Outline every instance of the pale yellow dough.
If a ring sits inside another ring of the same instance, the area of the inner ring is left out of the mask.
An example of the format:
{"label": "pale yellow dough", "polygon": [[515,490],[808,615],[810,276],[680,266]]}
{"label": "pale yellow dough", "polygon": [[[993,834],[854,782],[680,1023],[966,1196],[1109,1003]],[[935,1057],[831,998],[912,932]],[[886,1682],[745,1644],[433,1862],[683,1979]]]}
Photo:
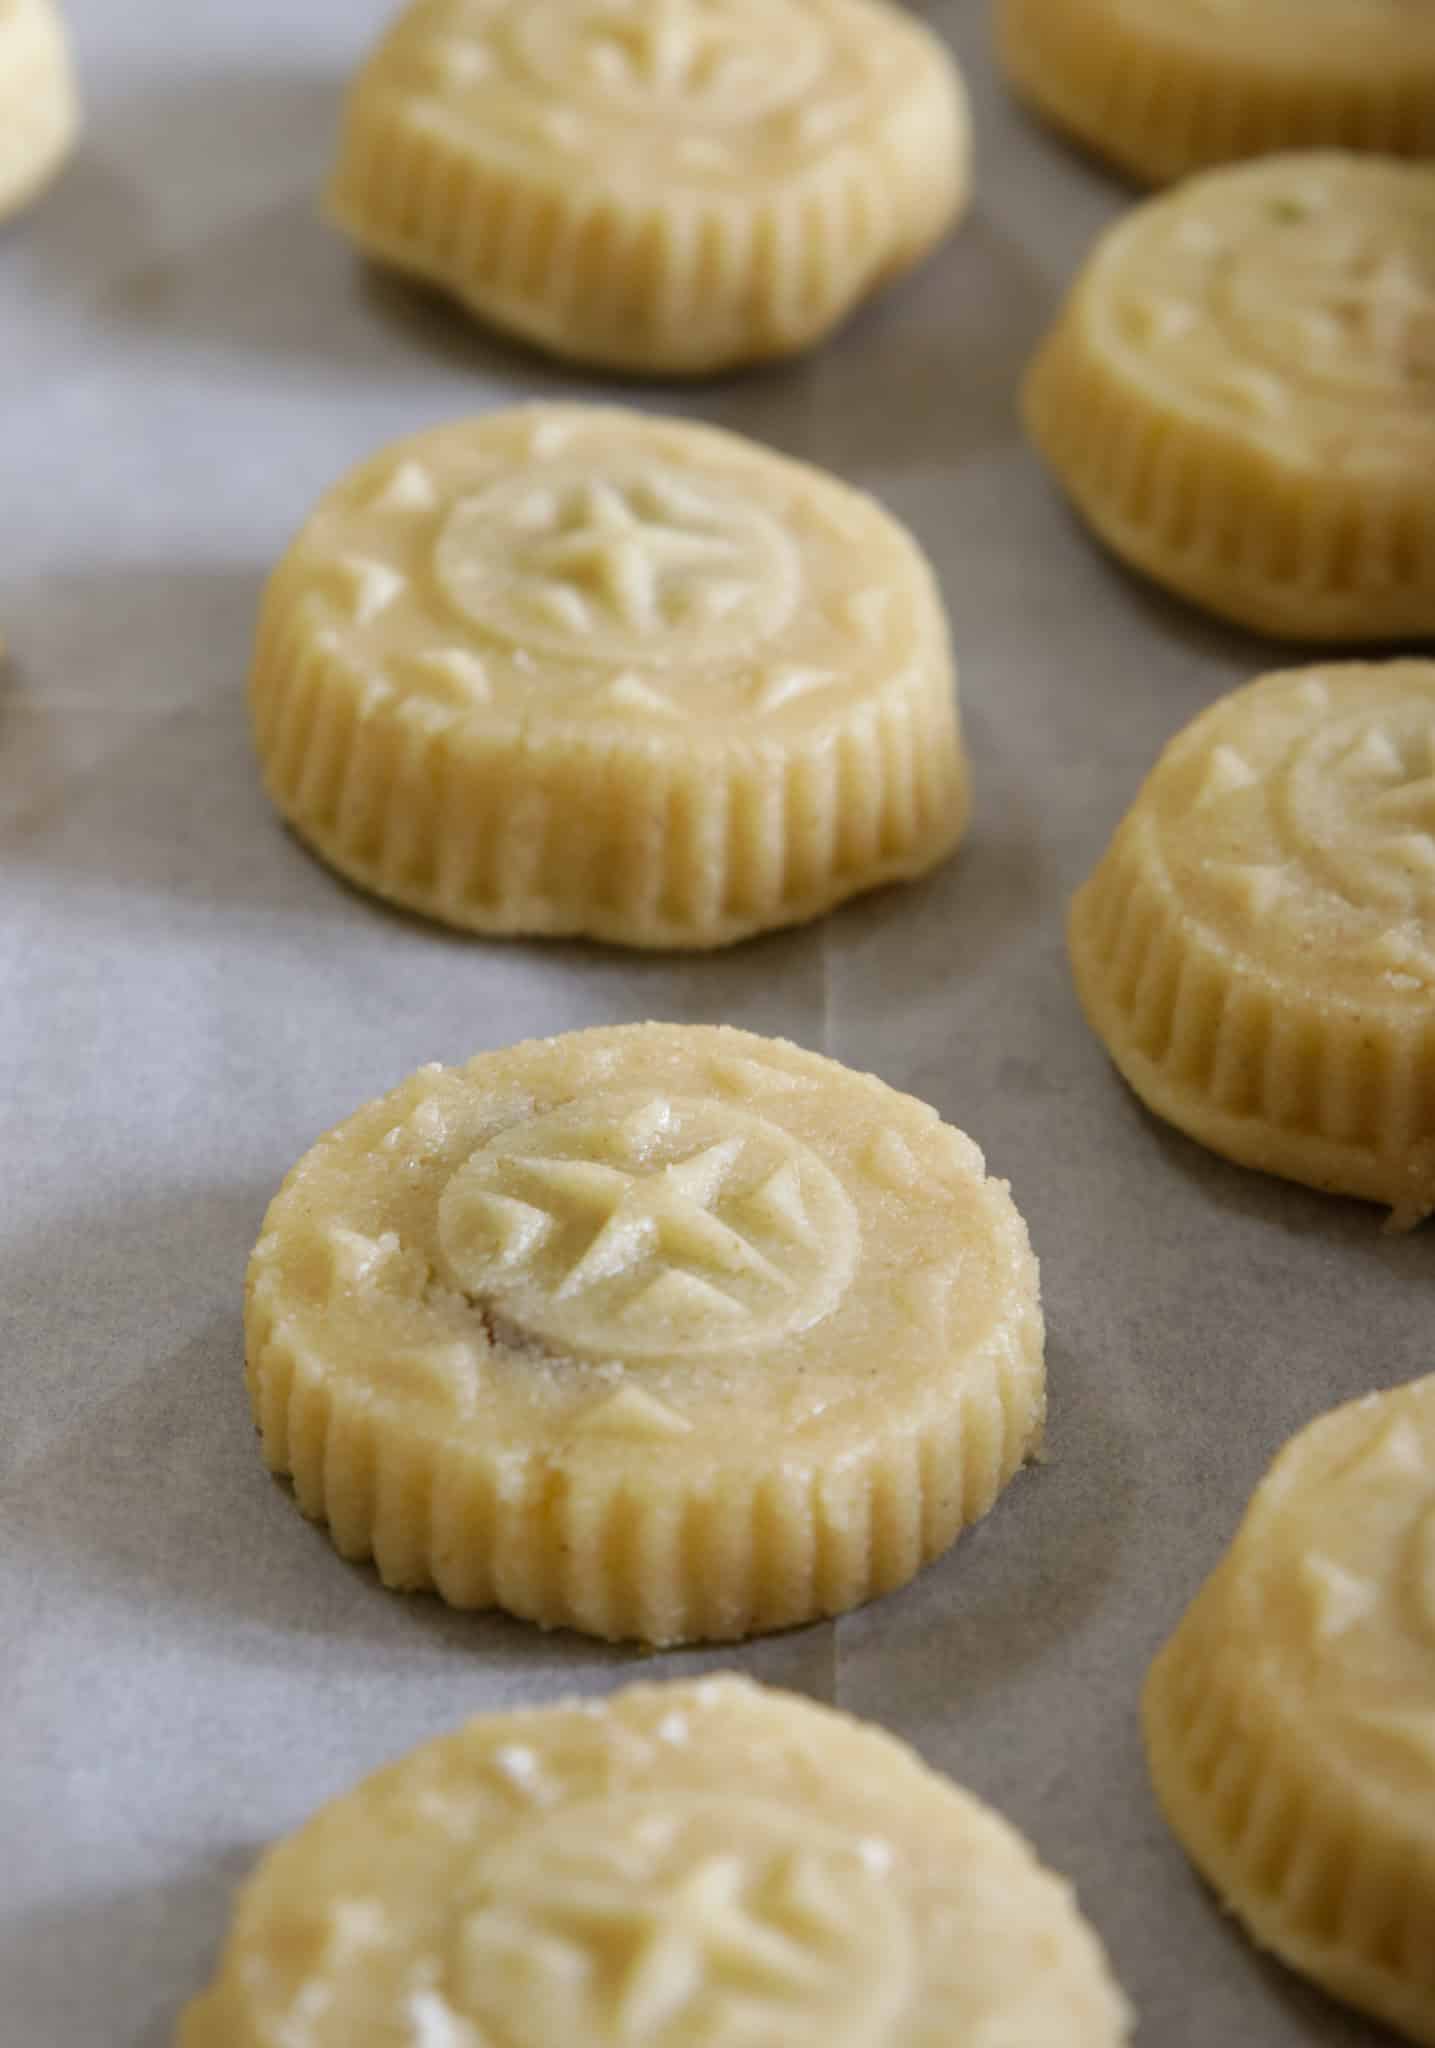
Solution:
{"label": "pale yellow dough", "polygon": [[1435,1377],[1342,1406],[1302,1431],[1282,1452],[1255,1495],[1233,1545],[1153,1665],[1144,1697],[1145,1730],[1154,1783],[1168,1818],[1192,1857],[1256,1940],[1318,1983],[1425,2044],[1435,2044]]}
{"label": "pale yellow dough", "polygon": [[1398,1222],[1413,1223],[1435,1208],[1435,662],[1409,660],[1292,671],[1269,676],[1219,701],[1169,744],[1072,909],[1069,950],[1086,1014],[1124,1076],[1152,1109],[1225,1157],[1316,1186],[1392,1205]]}
{"label": "pale yellow dough", "polygon": [[0,0],[0,220],[19,209],[50,181],[70,153],[79,124],[77,92],[63,23],[53,0]]}
{"label": "pale yellow dough", "polygon": [[1040,1440],[1045,1404],[1036,1261],[1004,1183],[987,1180],[978,1148],[925,1105],[805,1050],[731,1029],[655,1024],[580,1032],[480,1056],[461,1069],[428,1068],[323,1139],[293,1170],[271,1207],[248,1271],[247,1378],[265,1457],[347,1557],[373,1557],[385,1582],[618,1640],[732,1639],[838,1612],[907,1581],[985,1510]]}
{"label": "pale yellow dough", "polygon": [[609,2048],[1116,2048],[1128,2038],[1129,2011],[1071,1894],[1006,1822],[878,1729],[799,1697],[731,1677],[629,1688],[602,1701],[482,1717],[412,1753],[336,1800],[268,1854],[240,1896],[216,1982],[182,2017],[177,2048]]}
{"label": "pale yellow dough", "polygon": [[933,34],[882,0],[415,0],[362,70],[350,98],[329,204],[333,217],[370,253],[446,288],[481,316],[559,355],[633,372],[705,373],[811,346],[886,278],[914,264],[950,226],[967,198],[969,134],[964,90],[954,64]]}
{"label": "pale yellow dough", "polygon": [[997,0],[997,33],[1003,63],[1016,89],[1054,123],[1140,181],[1158,184],[1228,161],[1284,150],[1327,146],[1413,156],[1435,155],[1435,13],[1426,0]]}
{"label": "pale yellow dough", "polygon": [[1096,532],[1132,566],[1219,615],[1273,636],[1344,641],[1425,638],[1435,625],[1435,168],[1328,153],[1272,158],[1197,178],[1131,212],[1097,244],[1027,379],[1024,407],[1031,436]]}
{"label": "pale yellow dough", "polygon": [[548,404],[439,428],[384,450],[329,492],[281,563],[266,593],[253,672],[251,705],[267,789],[283,816],[338,870],[381,896],[459,927],[482,932],[581,933],[643,947],[709,947],[813,916],[855,892],[927,869],[952,850],[967,820],[968,784],[946,620],[930,568],[909,535],[871,500],[826,475],[718,430],[618,410]]}

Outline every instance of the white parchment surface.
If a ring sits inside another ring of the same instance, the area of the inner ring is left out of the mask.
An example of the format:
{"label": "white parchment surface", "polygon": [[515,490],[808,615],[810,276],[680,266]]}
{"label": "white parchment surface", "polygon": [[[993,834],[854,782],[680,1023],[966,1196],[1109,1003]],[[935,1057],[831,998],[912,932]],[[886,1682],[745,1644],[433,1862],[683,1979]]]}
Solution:
{"label": "white parchment surface", "polygon": [[[971,841],[944,872],[799,930],[706,959],[644,959],[577,945],[479,944],[392,913],[338,884],[279,827],[258,789],[242,695],[260,580],[322,487],[387,437],[514,399],[604,390],[485,335],[430,297],[369,274],[315,214],[342,82],[385,18],[385,0],[70,0],[90,118],[65,180],[0,238],[0,754],[0,2045],[9,2048],[157,2048],[210,1967],[232,1890],[262,1844],[371,1767],[478,1709],[728,1663],[878,1719],[1008,1814],[1075,1883],[1157,2048],[1374,2042],[1378,2036],[1254,1954],[1189,1873],[1149,1797],[1134,1715],[1139,1680],[1280,1440],[1324,1405],[1430,1368],[1431,1243],[1381,1235],[1378,1213],[1244,1174],[1154,1124],[1123,1089],[1080,1019],[1064,963],[1063,909],[1163,740],[1215,695],[1280,659],[1136,587],[1080,534],[1018,434],[1014,380],[1092,235],[1130,196],[1011,109],[994,77],[983,0],[934,0],[923,10],[963,58],[977,105],[976,208],[934,261],[805,363],[697,388],[629,390],[630,400],[723,423],[866,486],[912,526],[936,563],[952,617],[979,796]],[[320,1131],[415,1068],[537,1033],[652,1015],[782,1032],[931,1100],[1010,1178],[1041,1258],[1050,1331],[1051,1457],[914,1587],[846,1620],[731,1651],[645,1658],[383,1592],[370,1572],[343,1564],[260,1466],[241,1382],[240,1281],[269,1193]]]}

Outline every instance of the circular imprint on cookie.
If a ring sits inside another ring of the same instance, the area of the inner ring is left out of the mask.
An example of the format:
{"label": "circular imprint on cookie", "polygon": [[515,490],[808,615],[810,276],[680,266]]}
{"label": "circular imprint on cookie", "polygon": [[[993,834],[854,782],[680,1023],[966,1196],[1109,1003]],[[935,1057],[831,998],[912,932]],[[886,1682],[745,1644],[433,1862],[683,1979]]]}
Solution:
{"label": "circular imprint on cookie", "polygon": [[679,2048],[690,2041],[783,2043],[783,2048],[882,2048],[907,2003],[913,1963],[910,1935],[884,1869],[857,1837],[779,1804],[748,1797],[671,1793],[591,1800],[537,1816],[484,1859],[480,1894],[463,1905],[451,1968],[463,2009],[496,2028],[510,2048],[552,2048],[558,2043],[611,2040],[643,2048]]}
{"label": "circular imprint on cookie", "polygon": [[802,579],[797,549],[776,518],[734,489],[656,462],[554,465],[537,474],[519,474],[461,500],[448,516],[436,545],[435,571],[446,598],[473,624],[520,647],[572,660],[709,661],[753,647],[785,625],[794,608]]}
{"label": "circular imprint on cookie", "polygon": [[595,1096],[508,1129],[474,1152],[448,1183],[439,1204],[439,1233],[447,1264],[462,1290],[493,1303],[519,1330],[562,1352],[637,1358],[765,1348],[821,1319],[842,1299],[855,1267],[860,1233],[851,1200],[833,1174],[811,1149],[775,1124],[716,1101],[631,1093]]}

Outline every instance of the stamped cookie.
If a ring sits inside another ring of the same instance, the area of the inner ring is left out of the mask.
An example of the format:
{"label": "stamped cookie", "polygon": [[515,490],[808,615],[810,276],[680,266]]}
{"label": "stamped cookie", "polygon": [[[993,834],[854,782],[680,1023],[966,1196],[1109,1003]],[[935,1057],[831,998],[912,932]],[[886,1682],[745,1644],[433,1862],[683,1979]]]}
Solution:
{"label": "stamped cookie", "polygon": [[986,1510],[1041,1439],[1045,1382],[1035,1260],[1005,1184],[986,1179],[980,1151],[924,1104],[795,1046],[724,1028],[652,1024],[581,1032],[479,1056],[461,1069],[428,1068],[330,1134],[295,1167],[271,1207],[249,1270],[246,1323],[249,1388],[266,1458],[347,1557],[373,1557],[384,1582],[619,1640],[733,1639],[839,1612],[905,1582]]}
{"label": "stamped cookie", "polygon": [[633,372],[704,373],[807,348],[880,284],[918,260],[949,227],[967,198],[969,145],[965,93],[954,65],[933,34],[882,0],[415,0],[371,57],[351,94],[329,210],[367,252],[445,288],[482,317],[558,355]]}
{"label": "stamped cookie", "polygon": [[913,540],[871,500],[821,473],[716,430],[614,410],[547,404],[434,430],[384,451],[328,493],[271,579],[251,683],[256,736],[269,795],[305,840],[346,876],[390,900],[472,931],[585,934],[639,946],[709,947],[813,916],[861,889],[926,870],[952,850],[966,822],[969,792],[946,623],[932,573]]}
{"label": "stamped cookie", "polygon": [[1224,162],[1283,150],[1331,147],[1415,156],[1435,155],[1435,12],[1422,0],[1179,0],[998,0],[997,27],[1002,61],[1016,89],[1054,124],[1138,179],[1157,185]]}
{"label": "stamped cookie", "polygon": [[1132,211],[1098,244],[1026,381],[1025,416],[1034,440],[1096,532],[1129,564],[1217,614],[1270,635],[1351,642],[1435,634],[1435,504],[1428,483],[1435,461],[1435,169],[1329,153],[1279,157],[1201,177]]}
{"label": "stamped cookie", "polygon": [[1435,662],[1410,660],[1293,671],[1267,677],[1216,703],[1168,746],[1072,910],[1069,949],[1087,1017],[1126,1078],[1151,1109],[1226,1157],[1323,1188],[1391,1204],[1397,1222],[1414,1223],[1435,1208]]}
{"label": "stamped cookie", "polygon": [[375,2048],[398,2040],[448,2048],[874,2048],[998,2048],[1117,2048],[1127,2037],[1129,2011],[1071,1894],[1006,1822],[880,1730],[799,1697],[729,1677],[629,1688],[601,1701],[479,1717],[368,1778],[268,1853],[240,1896],[215,1983],[183,2016],[178,2048]]}
{"label": "stamped cookie", "polygon": [[1435,2044],[1435,1381],[1435,1376],[1340,1407],[1294,1437],[1258,1489],[1231,1548],[1152,1667],[1144,1698],[1145,1731],[1155,1790],[1189,1854],[1257,1941],[1332,1992],[1427,2044]]}
{"label": "stamped cookie", "polygon": [[0,0],[0,220],[19,209],[55,175],[72,148],[79,120],[76,88],[64,26],[54,0]]}

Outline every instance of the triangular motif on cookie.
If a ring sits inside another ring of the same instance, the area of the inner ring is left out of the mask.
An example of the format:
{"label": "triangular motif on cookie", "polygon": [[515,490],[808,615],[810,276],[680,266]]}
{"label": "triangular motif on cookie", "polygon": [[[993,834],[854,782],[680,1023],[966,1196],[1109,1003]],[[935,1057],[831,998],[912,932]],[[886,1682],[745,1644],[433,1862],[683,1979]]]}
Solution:
{"label": "triangular motif on cookie", "polygon": [[362,628],[368,626],[397,600],[407,587],[407,578],[390,564],[373,558],[354,555],[343,555],[331,564],[331,576],[341,586],[352,622]]}
{"label": "triangular motif on cookie", "polygon": [[433,509],[438,503],[438,491],[430,471],[411,457],[399,462],[382,482],[369,501],[372,510],[388,513],[419,512]]}

